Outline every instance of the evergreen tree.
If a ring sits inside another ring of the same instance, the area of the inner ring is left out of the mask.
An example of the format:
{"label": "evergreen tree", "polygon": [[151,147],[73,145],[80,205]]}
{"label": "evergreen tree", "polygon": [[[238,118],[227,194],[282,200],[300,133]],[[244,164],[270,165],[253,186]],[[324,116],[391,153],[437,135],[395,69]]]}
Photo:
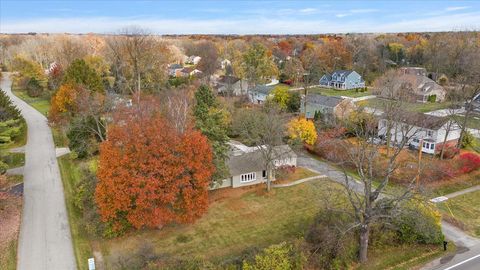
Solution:
{"label": "evergreen tree", "polygon": [[68,84],[66,83],[81,85],[93,92],[98,92],[103,93],[105,89],[104,90],[104,85],[100,76],[96,71],[92,68],[82,59],[75,59],[66,70],[63,84]]}
{"label": "evergreen tree", "polygon": [[230,139],[227,135],[228,125],[228,113],[221,108],[215,96],[209,87],[205,85],[201,85],[195,93],[195,105],[193,109],[193,113],[196,120],[196,126],[208,139],[213,151],[213,161],[216,169],[213,178],[215,184],[228,177],[228,170],[226,166],[225,161],[227,158],[228,147],[227,143]]}

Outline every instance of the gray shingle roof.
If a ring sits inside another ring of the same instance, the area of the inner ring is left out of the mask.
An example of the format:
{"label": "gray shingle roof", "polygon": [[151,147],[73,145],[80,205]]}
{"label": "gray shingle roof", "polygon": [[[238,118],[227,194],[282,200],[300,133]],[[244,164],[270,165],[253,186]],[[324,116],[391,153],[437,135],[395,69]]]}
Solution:
{"label": "gray shingle roof", "polygon": [[319,105],[332,108],[336,107],[337,105],[343,101],[343,99],[339,97],[329,96],[320,95],[316,94],[309,94],[307,97],[307,103],[311,104],[312,105]]}
{"label": "gray shingle roof", "polygon": [[[264,162],[261,150],[256,148],[253,152],[245,152],[241,154],[235,155],[231,153],[226,163],[229,169],[230,176],[240,175],[246,173],[265,170]],[[275,146],[274,150],[276,153],[277,158],[290,157],[296,157],[296,155],[291,149],[288,145]]]}
{"label": "gray shingle roof", "polygon": [[274,86],[261,85],[257,85],[257,86],[250,90],[250,92],[254,92],[261,93],[267,95],[271,94],[270,93],[274,88]]}

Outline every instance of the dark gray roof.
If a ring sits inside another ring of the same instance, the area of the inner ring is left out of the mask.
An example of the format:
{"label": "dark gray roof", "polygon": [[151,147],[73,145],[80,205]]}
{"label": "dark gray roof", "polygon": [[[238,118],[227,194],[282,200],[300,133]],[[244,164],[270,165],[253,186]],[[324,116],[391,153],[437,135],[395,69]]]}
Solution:
{"label": "dark gray roof", "polygon": [[343,101],[343,99],[339,97],[330,96],[326,96],[317,94],[309,94],[307,97],[307,103],[311,104],[312,105],[319,105],[332,108],[336,107],[337,105]]}
{"label": "dark gray roof", "polygon": [[[246,173],[265,170],[264,160],[260,149],[256,149],[255,151],[243,153],[235,155],[231,152],[228,159],[226,163],[229,169],[230,176],[240,175]],[[278,158],[285,157],[296,157],[296,155],[291,149],[288,145],[275,146],[274,150]]]}
{"label": "dark gray roof", "polygon": [[261,93],[267,95],[273,90],[274,86],[261,85],[257,85],[257,86],[250,90],[250,92],[254,92]]}
{"label": "dark gray roof", "polygon": [[323,75],[321,79],[325,76],[328,81],[331,81],[331,74],[327,73]]}
{"label": "dark gray roof", "polygon": [[218,79],[218,83],[223,84],[233,84],[240,80],[238,77],[232,76],[220,76],[219,81]]}
{"label": "dark gray roof", "polygon": [[183,68],[183,66],[179,64],[173,64],[168,67],[171,69],[179,69]]}
{"label": "dark gray roof", "polygon": [[406,123],[406,124],[429,129],[434,130],[438,130],[449,121],[448,117],[444,117],[425,114],[421,113],[407,111],[403,111],[398,113],[395,120],[399,122]]}
{"label": "dark gray roof", "polygon": [[337,70],[333,72],[332,75],[342,75],[346,77],[347,76],[354,71],[350,70]]}

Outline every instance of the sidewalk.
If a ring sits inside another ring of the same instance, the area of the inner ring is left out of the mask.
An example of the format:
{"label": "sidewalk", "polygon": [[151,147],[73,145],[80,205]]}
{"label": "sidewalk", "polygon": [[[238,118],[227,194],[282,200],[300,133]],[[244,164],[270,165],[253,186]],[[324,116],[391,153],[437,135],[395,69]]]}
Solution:
{"label": "sidewalk", "polygon": [[289,183],[281,184],[273,184],[272,187],[277,188],[294,186],[299,184],[313,180],[324,178],[328,178],[327,177],[326,175],[317,175],[315,176],[309,177],[294,181]]}

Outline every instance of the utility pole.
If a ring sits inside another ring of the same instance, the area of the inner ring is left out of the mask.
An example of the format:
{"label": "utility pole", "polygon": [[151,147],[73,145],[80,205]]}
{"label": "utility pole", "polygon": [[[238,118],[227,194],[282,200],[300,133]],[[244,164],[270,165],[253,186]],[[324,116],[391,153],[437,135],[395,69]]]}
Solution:
{"label": "utility pole", "polygon": [[419,144],[418,161],[417,175],[416,180],[416,188],[417,192],[419,188],[420,175],[421,171],[421,161],[422,157],[423,141],[425,139],[421,138]]}

